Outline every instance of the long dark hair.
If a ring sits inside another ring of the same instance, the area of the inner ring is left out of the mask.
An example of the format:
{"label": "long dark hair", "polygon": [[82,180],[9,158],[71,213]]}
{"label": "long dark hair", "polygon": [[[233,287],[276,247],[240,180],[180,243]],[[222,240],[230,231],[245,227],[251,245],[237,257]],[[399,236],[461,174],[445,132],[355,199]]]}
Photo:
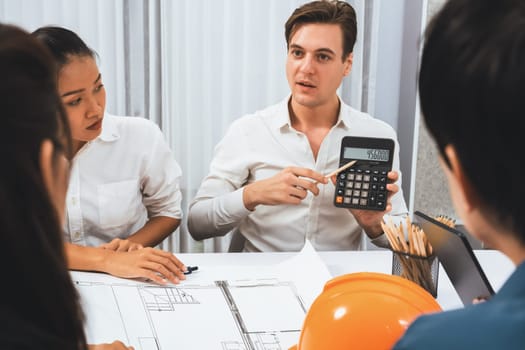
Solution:
{"label": "long dark hair", "polygon": [[[60,220],[44,182],[39,159],[43,140],[52,140],[57,158],[61,151],[69,157],[71,148],[70,129],[57,91],[55,63],[48,50],[28,33],[16,27],[0,24],[0,114],[2,123],[0,129],[0,158],[3,164],[0,173],[0,230],[2,278],[12,286],[3,288],[0,313],[10,318],[7,327],[2,326],[2,343],[15,344],[19,342],[26,344],[32,335],[44,340],[55,349],[87,349],[83,326],[83,318],[79,305],[78,296],[67,270],[60,225]],[[18,332],[11,324],[24,326]],[[35,347],[46,348],[44,344],[34,343]]]}

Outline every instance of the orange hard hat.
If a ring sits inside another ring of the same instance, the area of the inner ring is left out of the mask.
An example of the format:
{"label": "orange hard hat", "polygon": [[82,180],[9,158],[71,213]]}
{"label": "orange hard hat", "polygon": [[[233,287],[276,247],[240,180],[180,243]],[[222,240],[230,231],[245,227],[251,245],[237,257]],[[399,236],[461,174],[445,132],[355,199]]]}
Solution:
{"label": "orange hard hat", "polygon": [[298,344],[289,350],[313,350],[328,349],[332,350],[347,349],[372,349],[376,350],[385,349],[391,349],[412,321],[420,314],[441,311],[441,307],[429,293],[417,284],[399,276],[377,273],[364,272],[342,275],[327,282],[322,293],[316,298],[306,315]]}

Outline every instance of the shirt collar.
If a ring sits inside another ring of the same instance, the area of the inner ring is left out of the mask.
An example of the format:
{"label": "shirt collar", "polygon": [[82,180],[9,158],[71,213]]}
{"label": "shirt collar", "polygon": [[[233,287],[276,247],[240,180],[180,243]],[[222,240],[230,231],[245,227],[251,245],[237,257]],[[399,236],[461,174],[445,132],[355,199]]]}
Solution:
{"label": "shirt collar", "polygon": [[[275,106],[276,109],[273,117],[270,123],[272,127],[276,129],[280,129],[284,127],[292,128],[291,123],[290,117],[288,109],[288,103],[292,95],[288,95],[285,99]],[[349,130],[350,126],[350,120],[351,108],[343,102],[341,102],[340,112],[335,127],[341,127]]]}
{"label": "shirt collar", "polygon": [[274,129],[278,130],[286,127],[291,128],[291,123],[289,114],[288,109],[288,102],[291,96],[290,94],[288,97],[283,100],[274,107],[275,108],[274,113],[269,112],[273,115],[269,122],[270,126]]}
{"label": "shirt collar", "polygon": [[340,113],[339,112],[338,120],[335,126],[344,128],[349,131],[351,124],[351,115],[353,112],[349,105],[345,104],[342,100],[341,102]]}
{"label": "shirt collar", "polygon": [[103,120],[101,133],[97,138],[104,142],[111,142],[119,139],[120,138],[120,134],[115,121],[111,115],[107,113],[106,113]]}

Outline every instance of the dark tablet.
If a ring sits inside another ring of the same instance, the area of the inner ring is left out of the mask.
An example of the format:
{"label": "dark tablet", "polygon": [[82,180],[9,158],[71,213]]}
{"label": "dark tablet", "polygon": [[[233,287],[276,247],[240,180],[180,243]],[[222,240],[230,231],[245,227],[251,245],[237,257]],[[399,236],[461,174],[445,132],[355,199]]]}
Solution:
{"label": "dark tablet", "polygon": [[424,231],[433,248],[434,253],[438,258],[460,298],[464,305],[472,304],[473,300],[477,298],[489,298],[495,293],[480,265],[466,236],[461,232],[457,230],[439,222],[432,218],[418,211],[414,212],[414,222],[418,224]]}

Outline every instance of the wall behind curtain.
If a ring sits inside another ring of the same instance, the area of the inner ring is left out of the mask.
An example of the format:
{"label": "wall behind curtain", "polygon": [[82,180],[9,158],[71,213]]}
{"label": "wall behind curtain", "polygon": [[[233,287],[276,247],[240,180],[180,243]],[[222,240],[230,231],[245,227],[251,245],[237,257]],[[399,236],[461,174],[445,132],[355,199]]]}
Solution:
{"label": "wall behind curtain", "polygon": [[[67,27],[77,32],[100,56],[99,63],[108,95],[107,110],[114,114],[140,116],[151,119],[161,127],[183,171],[183,206],[184,214],[208,170],[214,147],[234,119],[279,101],[287,96],[289,90],[285,77],[286,50],[283,24],[294,9],[306,1],[302,0],[20,0],[0,0],[0,21],[16,24],[30,31],[42,25],[54,24]],[[415,69],[401,72],[403,57],[412,54],[417,59],[416,43],[404,43],[404,33],[415,30],[419,34],[420,27],[406,29],[405,16],[417,17],[422,15],[407,5],[411,0],[393,0],[385,3],[377,0],[348,1],[355,7],[358,17],[358,37],[354,52],[354,62],[351,74],[344,81],[339,92],[345,102],[388,122],[395,128],[401,123],[410,145],[415,114],[412,108],[416,95],[400,99],[406,86],[415,85]],[[181,228],[161,246],[171,251],[224,251],[228,245],[228,238],[196,242],[188,235],[184,219]],[[411,148],[405,152],[402,147],[402,166],[410,170],[412,157]]]}
{"label": "wall behind curtain", "polygon": [[[428,132],[423,122],[420,126],[420,136],[418,140],[417,167],[416,169],[417,173],[415,186],[414,190],[415,196],[414,204],[416,208],[430,215],[446,215],[453,218],[457,218],[450,196],[449,188],[444,174],[439,165],[438,158],[439,152],[434,142]],[[441,8],[445,2],[444,0],[429,0],[428,13],[428,21],[430,21],[433,17]]]}

